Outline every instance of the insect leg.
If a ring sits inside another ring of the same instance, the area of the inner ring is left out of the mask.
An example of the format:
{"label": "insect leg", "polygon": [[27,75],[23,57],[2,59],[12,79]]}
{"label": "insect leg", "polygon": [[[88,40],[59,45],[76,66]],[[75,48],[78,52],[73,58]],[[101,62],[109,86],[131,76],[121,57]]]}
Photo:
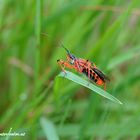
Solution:
{"label": "insect leg", "polygon": [[[78,66],[79,64],[82,68],[86,69],[88,78],[90,79],[90,72],[91,62],[88,61],[90,60],[79,59],[78,61],[77,59]],[[84,69],[81,69],[81,73],[82,71]]]}
{"label": "insect leg", "polygon": [[57,60],[58,65],[61,67],[62,71],[66,74],[65,68],[64,61],[60,60]]}
{"label": "insect leg", "polygon": [[61,60],[57,60],[57,62],[60,66],[63,72],[66,73],[65,68],[66,67],[70,69],[76,69],[75,66],[74,66],[70,64],[66,61]]}
{"label": "insect leg", "polygon": [[75,62],[75,68],[78,72],[82,73],[82,68],[80,68],[80,67],[77,60]]}
{"label": "insect leg", "polygon": [[91,62],[90,64],[89,60],[86,60],[87,69],[88,73],[88,77],[90,80],[90,72]]}

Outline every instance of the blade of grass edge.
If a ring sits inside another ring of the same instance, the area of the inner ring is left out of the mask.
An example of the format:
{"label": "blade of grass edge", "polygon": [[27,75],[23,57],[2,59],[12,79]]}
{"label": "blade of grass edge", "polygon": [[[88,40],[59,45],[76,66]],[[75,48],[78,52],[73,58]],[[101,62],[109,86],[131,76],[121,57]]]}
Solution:
{"label": "blade of grass edge", "polygon": [[86,81],[86,80],[82,78],[77,75],[74,74],[74,73],[67,71],[66,70],[66,74],[63,72],[62,72],[57,76],[60,77],[64,77],[70,80],[83,86],[86,87],[91,90],[104,97],[116,103],[122,104],[123,103],[116,98],[107,92],[96,86],[91,83],[88,82],[90,81]]}
{"label": "blade of grass edge", "polygon": [[56,130],[54,124],[49,120],[43,117],[40,118],[40,123],[43,130],[47,139],[48,140],[59,140],[59,138],[56,132]]}

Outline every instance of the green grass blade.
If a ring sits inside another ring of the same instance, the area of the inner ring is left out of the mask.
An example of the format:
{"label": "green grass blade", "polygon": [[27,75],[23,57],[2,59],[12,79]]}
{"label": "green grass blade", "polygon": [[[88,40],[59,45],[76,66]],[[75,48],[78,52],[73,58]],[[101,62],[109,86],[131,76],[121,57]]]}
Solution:
{"label": "green grass blade", "polygon": [[40,0],[36,0],[36,18],[35,27],[34,31],[35,29],[36,40],[36,44],[35,59],[35,63],[34,68],[35,74],[34,72],[35,76],[34,74],[35,80],[35,93],[38,93],[36,92],[39,86],[38,80],[40,67],[40,48],[41,44],[40,40],[41,26],[41,15],[42,5],[42,1]]}
{"label": "green grass blade", "polygon": [[66,71],[66,75],[64,72],[61,72],[58,76],[67,78],[68,79],[85,87],[86,87],[100,95],[116,103],[122,104],[123,103],[116,98],[107,92],[96,86],[91,83],[88,82],[90,81],[87,81],[80,77],[68,71]]}
{"label": "green grass blade", "polygon": [[40,44],[40,40],[41,26],[41,1],[40,0],[36,0],[36,21],[35,30],[37,42],[38,47]]}
{"label": "green grass blade", "polygon": [[40,123],[46,136],[47,140],[59,140],[59,138],[56,132],[54,124],[49,120],[43,117],[40,119]]}
{"label": "green grass blade", "polygon": [[108,70],[110,70],[117,67],[119,65],[139,55],[140,55],[140,47],[135,47],[137,48],[133,48],[128,51],[124,53],[120,54],[117,56],[113,58],[112,59],[109,64],[108,66]]}

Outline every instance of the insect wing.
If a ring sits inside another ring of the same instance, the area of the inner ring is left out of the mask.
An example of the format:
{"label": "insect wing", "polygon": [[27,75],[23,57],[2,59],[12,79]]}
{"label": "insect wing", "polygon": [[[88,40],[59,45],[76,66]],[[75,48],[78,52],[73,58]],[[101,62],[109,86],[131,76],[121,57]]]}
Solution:
{"label": "insect wing", "polygon": [[106,75],[101,72],[103,71],[100,71],[100,70],[96,68],[92,68],[95,73],[104,81],[110,81],[110,80]]}

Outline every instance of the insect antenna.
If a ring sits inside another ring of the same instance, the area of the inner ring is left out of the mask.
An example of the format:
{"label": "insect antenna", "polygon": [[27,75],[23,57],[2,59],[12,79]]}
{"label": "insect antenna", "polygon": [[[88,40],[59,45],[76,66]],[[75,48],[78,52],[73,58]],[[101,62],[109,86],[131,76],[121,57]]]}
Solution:
{"label": "insect antenna", "polygon": [[[63,47],[69,55],[71,54],[69,50],[65,47],[62,41],[59,42],[59,43],[61,47]],[[51,37],[51,38],[53,37],[48,34],[46,33],[41,33],[42,36]]]}
{"label": "insect antenna", "polygon": [[66,48],[62,42],[60,43],[62,47],[62,49],[63,47],[70,56],[70,51]]}
{"label": "insect antenna", "polygon": [[70,53],[70,51],[65,47],[64,46],[62,43],[62,47],[66,50],[69,55]]}

